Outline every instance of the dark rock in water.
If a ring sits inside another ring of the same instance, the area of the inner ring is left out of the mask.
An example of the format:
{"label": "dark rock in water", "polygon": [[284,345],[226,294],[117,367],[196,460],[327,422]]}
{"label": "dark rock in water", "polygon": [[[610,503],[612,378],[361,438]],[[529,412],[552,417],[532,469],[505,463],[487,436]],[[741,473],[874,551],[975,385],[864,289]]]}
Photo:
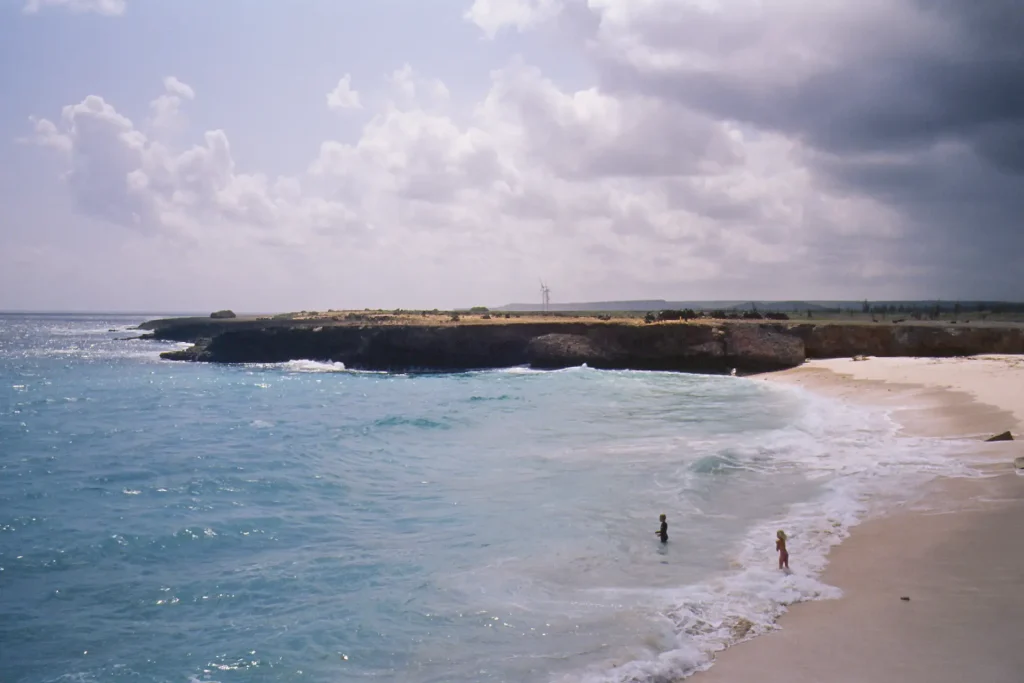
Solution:
{"label": "dark rock in water", "polygon": [[908,596],[902,596],[900,599],[903,601],[910,601],[910,597]]}
{"label": "dark rock in water", "polygon": [[196,362],[202,362],[211,360],[208,353],[207,349],[210,340],[203,339],[198,341],[192,346],[184,349],[162,352],[159,356],[165,360],[187,361]]}
{"label": "dark rock in water", "polygon": [[236,314],[232,310],[226,309],[211,313],[209,318],[218,319],[222,319],[237,318]]}
{"label": "dark rock in water", "polygon": [[196,350],[194,346],[187,349],[162,352],[159,356],[165,360],[188,361],[197,361],[201,360],[200,355]]}
{"label": "dark rock in water", "polygon": [[987,439],[986,438],[986,442],[991,442],[1012,441],[1014,440],[1012,435],[1010,431],[1006,431],[994,436]]}

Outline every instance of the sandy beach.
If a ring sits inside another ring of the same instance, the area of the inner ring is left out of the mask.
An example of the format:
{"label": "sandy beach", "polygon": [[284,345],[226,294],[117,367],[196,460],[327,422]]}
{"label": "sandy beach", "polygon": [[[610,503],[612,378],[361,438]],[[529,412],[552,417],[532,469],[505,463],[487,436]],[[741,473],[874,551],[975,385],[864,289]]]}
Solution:
{"label": "sandy beach", "polygon": [[[760,380],[798,385],[842,400],[887,407],[905,434],[957,439],[963,446],[961,457],[989,475],[983,478],[938,480],[931,485],[925,498],[881,518],[870,520],[855,528],[850,538],[832,552],[823,580],[842,589],[842,599],[796,604],[779,621],[779,629],[721,652],[712,668],[692,678],[698,683],[781,683],[949,683],[973,680],[989,683],[1018,683],[1024,679],[1024,650],[1020,627],[1024,622],[1024,477],[1014,472],[1013,458],[1024,455],[1024,441],[983,444],[984,438],[1009,429],[1019,439],[1024,420],[1024,356],[981,356],[967,358],[880,358],[813,361],[793,370],[761,376]],[[791,563],[799,562],[799,547],[792,547]]]}

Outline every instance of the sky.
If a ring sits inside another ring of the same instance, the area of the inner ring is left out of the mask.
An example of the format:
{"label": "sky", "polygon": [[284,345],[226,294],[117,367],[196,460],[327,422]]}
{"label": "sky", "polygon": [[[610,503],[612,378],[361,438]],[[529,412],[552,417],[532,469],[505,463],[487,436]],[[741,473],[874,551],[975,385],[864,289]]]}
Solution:
{"label": "sky", "polygon": [[542,279],[555,302],[639,299],[701,300],[874,299],[1024,300],[1024,3],[1006,0],[278,0],[0,0],[0,310],[261,311],[363,308],[443,308],[539,301]]}

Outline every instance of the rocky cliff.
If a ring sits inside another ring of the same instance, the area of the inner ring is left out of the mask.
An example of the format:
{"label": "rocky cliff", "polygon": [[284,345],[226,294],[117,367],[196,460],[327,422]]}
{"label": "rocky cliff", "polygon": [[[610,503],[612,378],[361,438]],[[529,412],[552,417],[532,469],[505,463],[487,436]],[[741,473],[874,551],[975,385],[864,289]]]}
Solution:
{"label": "rocky cliff", "polygon": [[801,324],[729,322],[669,323],[642,325],[625,322],[562,322],[470,324],[378,325],[343,324],[314,321],[195,318],[152,321],[140,327],[152,330],[152,338],[194,342],[190,349],[161,354],[167,359],[230,363],[279,362],[300,359],[340,362],[353,369],[397,371],[450,371],[526,365],[550,369],[585,364],[597,368],[689,371],[711,373],[768,371],[800,365],[805,359],[862,355],[893,356],[947,356],[986,353],[1024,353],[1024,328],[1015,328],[924,325]]}
{"label": "rocky cliff", "polygon": [[909,325],[901,324],[800,324],[789,327],[789,331],[803,340],[807,358],[828,358],[858,355],[943,357],[993,353],[1018,354],[1024,353],[1024,327],[1008,326],[932,324]]}

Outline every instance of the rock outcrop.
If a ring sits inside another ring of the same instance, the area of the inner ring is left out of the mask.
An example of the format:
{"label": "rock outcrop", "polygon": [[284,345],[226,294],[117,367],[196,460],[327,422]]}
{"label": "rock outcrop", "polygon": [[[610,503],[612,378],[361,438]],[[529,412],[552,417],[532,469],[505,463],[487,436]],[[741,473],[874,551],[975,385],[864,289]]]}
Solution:
{"label": "rock outcrop", "polygon": [[1013,437],[1010,431],[1006,431],[986,439],[986,442],[991,442],[1014,441]]}
{"label": "rock outcrop", "polygon": [[152,331],[151,338],[194,342],[193,348],[162,354],[165,359],[233,363],[278,362],[301,359],[341,362],[353,369],[396,371],[452,371],[526,365],[550,369],[583,365],[605,369],[667,370],[712,373],[750,373],[798,366],[807,358],[869,356],[947,356],[983,353],[1024,353],[1024,329],[1019,328],[838,324],[821,325],[748,322],[715,322],[638,324],[626,322],[569,321],[454,324],[370,324],[333,319],[237,318],[233,319],[188,318],[151,321],[139,327]]}

